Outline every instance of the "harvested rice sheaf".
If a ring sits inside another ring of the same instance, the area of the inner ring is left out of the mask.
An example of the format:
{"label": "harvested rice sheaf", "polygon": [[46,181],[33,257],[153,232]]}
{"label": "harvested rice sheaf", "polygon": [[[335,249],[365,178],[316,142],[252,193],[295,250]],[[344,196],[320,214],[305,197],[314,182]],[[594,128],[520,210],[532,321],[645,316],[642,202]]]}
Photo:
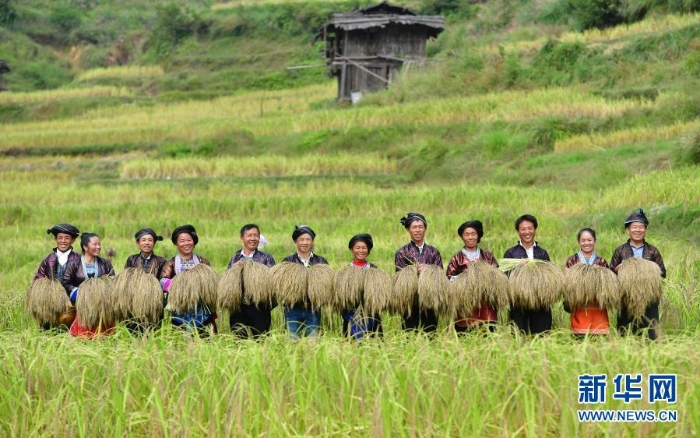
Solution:
{"label": "harvested rice sheaf", "polygon": [[662,295],[663,286],[660,267],[656,263],[640,258],[628,258],[621,263],[617,271],[622,302],[626,304],[628,314],[633,317],[638,317],[644,314],[645,309],[649,304],[659,301]]}
{"label": "harvested rice sheaf", "polygon": [[595,302],[602,308],[607,309],[614,308],[619,306],[619,290],[617,278],[612,271],[604,267],[582,263],[578,263],[569,268],[565,276],[565,285],[564,302],[572,309],[579,307],[584,307],[590,302]]}
{"label": "harvested rice sheaf", "polygon": [[273,298],[271,283],[270,270],[266,265],[250,260],[244,260],[243,265],[242,279],[244,295],[249,301],[257,306],[271,306]]}
{"label": "harvested rice sheaf", "polygon": [[272,281],[272,286],[277,302],[288,307],[297,304],[307,303],[308,268],[300,264],[289,262],[283,262],[274,266],[270,269],[270,273]]}
{"label": "harvested rice sheaf", "polygon": [[110,290],[110,278],[106,276],[95,278],[89,278],[80,284],[76,303],[77,319],[79,324],[86,327],[93,327],[97,326],[101,323],[112,323],[114,320],[114,315],[111,306],[111,300],[109,296]]}
{"label": "harvested rice sheaf", "polygon": [[217,312],[217,292],[220,276],[214,269],[207,265],[201,263],[189,270],[199,279],[199,299],[201,303],[209,307],[212,312]]}
{"label": "harvested rice sheaf", "polygon": [[219,281],[218,286],[218,308],[232,312],[239,312],[242,301],[243,289],[243,264],[234,264],[231,268],[227,269]]}
{"label": "harvested rice sheaf", "polygon": [[396,273],[394,280],[394,286],[392,295],[389,304],[389,308],[395,313],[401,315],[410,316],[414,303],[417,299],[418,289],[418,277],[416,265],[408,265]]}
{"label": "harvested rice sheaf", "polygon": [[111,293],[109,294],[111,301],[111,306],[117,321],[126,319],[132,306],[132,302],[134,291],[134,280],[139,272],[143,273],[142,269],[130,267],[125,269],[117,275],[111,283]]}
{"label": "harvested rice sheaf", "polygon": [[308,288],[307,292],[310,303],[313,309],[318,309],[324,306],[331,306],[335,303],[334,284],[334,271],[328,264],[319,264],[310,266],[308,280]]}
{"label": "harvested rice sheaf", "polygon": [[455,278],[451,283],[451,289],[453,297],[456,315],[469,315],[473,309],[480,305],[481,301],[475,290],[472,278],[467,275],[467,271],[464,271]]}
{"label": "harvested rice sheaf", "polygon": [[26,302],[27,308],[32,317],[41,324],[46,324],[57,325],[61,323],[60,318],[61,314],[69,312],[72,306],[68,297],[66,291],[59,281],[47,277],[43,277],[34,281],[28,290]]}
{"label": "harvested rice sheaf", "polygon": [[340,310],[345,309],[354,309],[361,305],[363,301],[363,297],[365,281],[365,270],[352,265],[348,265],[341,268],[335,272],[334,279],[335,303],[335,307]]}
{"label": "harvested rice sheaf", "polygon": [[421,266],[421,271],[418,277],[418,294],[419,306],[421,310],[431,309],[439,314],[447,316],[453,316],[455,309],[455,301],[451,290],[451,286],[443,269],[439,266],[426,264]]}
{"label": "harvested rice sheaf", "polygon": [[175,275],[170,286],[168,294],[168,306],[176,313],[185,313],[195,309],[200,299],[199,288],[200,290],[200,279],[194,269],[190,269]]}
{"label": "harvested rice sheaf", "polygon": [[473,294],[478,298],[478,305],[487,304],[499,309],[508,307],[509,301],[509,290],[508,277],[496,267],[482,260],[478,260],[471,263],[465,273],[467,275],[469,284],[471,284]]}
{"label": "harvested rice sheaf", "polygon": [[509,278],[509,287],[511,301],[513,305],[527,309],[538,309],[550,307],[563,296],[565,282],[564,275],[561,269],[551,262],[539,260],[529,260],[515,267],[511,272]]}
{"label": "harvested rice sheaf", "polygon": [[376,315],[389,307],[389,303],[393,294],[393,283],[390,275],[384,271],[378,268],[371,268],[364,270],[364,300],[363,309],[366,314],[371,316]]}
{"label": "harvested rice sheaf", "polygon": [[157,323],[162,319],[164,310],[164,300],[163,291],[157,278],[153,275],[142,270],[139,270],[132,278],[132,299],[130,311],[132,316],[142,323]]}

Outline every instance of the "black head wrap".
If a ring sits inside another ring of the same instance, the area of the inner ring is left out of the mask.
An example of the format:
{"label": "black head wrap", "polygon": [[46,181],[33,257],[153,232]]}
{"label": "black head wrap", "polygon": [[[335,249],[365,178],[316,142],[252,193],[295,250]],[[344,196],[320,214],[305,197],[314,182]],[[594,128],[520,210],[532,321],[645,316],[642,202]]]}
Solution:
{"label": "black head wrap", "polygon": [[641,206],[637,211],[628,216],[625,222],[625,228],[627,228],[630,224],[635,222],[639,222],[643,223],[647,228],[649,223],[649,222]]}
{"label": "black head wrap", "polygon": [[138,242],[140,238],[146,235],[150,235],[153,237],[154,241],[162,241],[163,237],[156,234],[156,233],[153,229],[149,228],[144,228],[140,230],[135,234],[135,240]]}
{"label": "black head wrap", "polygon": [[195,229],[192,225],[187,224],[176,228],[173,232],[171,238],[172,243],[176,245],[178,236],[183,233],[189,234],[193,238],[194,245],[198,245],[198,236]]}
{"label": "black head wrap", "polygon": [[47,230],[47,234],[53,234],[55,238],[60,233],[69,234],[71,237],[76,238],[78,237],[80,233],[78,229],[75,226],[65,223],[61,224],[58,224]]}
{"label": "black head wrap", "polygon": [[412,212],[408,212],[405,217],[400,218],[400,222],[407,230],[414,221],[422,221],[427,229],[427,225],[428,227],[427,221],[424,215],[418,213]]}
{"label": "black head wrap", "polygon": [[301,235],[305,234],[309,234],[314,241],[316,234],[308,225],[302,225],[300,226],[295,226],[295,228],[292,234],[293,241],[297,242],[296,241]]}
{"label": "black head wrap", "polygon": [[349,249],[352,249],[354,245],[358,242],[363,242],[367,245],[368,253],[372,251],[373,245],[373,240],[371,235],[369,234],[357,234],[350,239],[349,244]]}
{"label": "black head wrap", "polygon": [[473,228],[477,233],[479,243],[484,234],[482,221],[476,220],[470,220],[472,221],[467,221],[462,224],[458,229],[458,236],[462,236],[463,232],[468,228]]}

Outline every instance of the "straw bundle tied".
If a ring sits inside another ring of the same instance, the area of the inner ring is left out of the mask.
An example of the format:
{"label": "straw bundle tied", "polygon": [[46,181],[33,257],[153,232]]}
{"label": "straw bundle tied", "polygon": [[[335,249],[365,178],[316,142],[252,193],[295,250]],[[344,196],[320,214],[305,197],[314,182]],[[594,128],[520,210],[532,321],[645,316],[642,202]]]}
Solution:
{"label": "straw bundle tied", "polygon": [[419,306],[422,310],[431,309],[441,314],[450,315],[454,313],[455,302],[451,293],[451,286],[444,271],[441,267],[434,265],[422,265],[421,272],[418,278],[418,294]]}
{"label": "straw bundle tied", "polygon": [[193,268],[175,275],[170,286],[168,296],[168,305],[175,313],[184,313],[196,308],[200,298],[199,289],[199,277]]}
{"label": "straw bundle tied", "polygon": [[219,281],[218,286],[218,308],[234,312],[239,311],[242,302],[243,286],[243,264],[234,264],[231,268],[227,269]]}
{"label": "straw bundle tied", "polygon": [[130,312],[132,316],[142,323],[157,323],[162,319],[164,308],[163,302],[164,300],[163,291],[159,282],[155,276],[138,268],[131,281],[131,303]]}
{"label": "straw bundle tied", "polygon": [[372,268],[364,270],[364,302],[363,306],[366,314],[371,316],[379,313],[388,307],[390,301],[393,294],[393,283],[390,275],[378,268]]}
{"label": "straw bundle tied", "polygon": [[339,309],[354,309],[363,303],[363,296],[366,270],[352,265],[348,265],[343,267],[337,271],[334,276],[335,306]]}
{"label": "straw bundle tied", "polygon": [[34,281],[28,290],[26,302],[27,308],[32,317],[37,320],[40,324],[46,324],[57,325],[61,323],[60,318],[61,314],[69,312],[72,307],[71,303],[65,290],[59,281],[47,277],[43,277]]}
{"label": "straw bundle tied", "polygon": [[86,280],[80,285],[78,296],[76,301],[77,319],[79,324],[85,327],[93,327],[97,326],[101,323],[112,323],[114,320],[114,313],[111,307],[111,300],[109,296],[111,291],[111,277],[103,276],[96,278],[90,278]]}
{"label": "straw bundle tied", "polygon": [[550,262],[534,259],[532,260],[522,259],[527,261],[519,265],[513,269],[509,277],[510,295],[511,302],[513,305],[527,309],[537,309],[549,307],[561,299],[564,289],[565,280],[563,272],[554,264]]}
{"label": "straw bundle tied", "polygon": [[418,280],[417,267],[414,265],[409,265],[398,271],[394,279],[394,284],[393,293],[388,307],[394,312],[400,315],[410,316],[415,301],[418,293]]}
{"label": "straw bundle tied", "polygon": [[628,314],[633,317],[638,317],[644,314],[645,309],[649,304],[659,301],[662,295],[662,280],[660,267],[656,263],[640,258],[628,258],[619,265],[618,276],[621,299],[623,303],[626,303]]}
{"label": "straw bundle tied", "polygon": [[196,275],[199,282],[199,300],[213,312],[217,312],[217,290],[220,277],[216,271],[208,265],[200,263],[190,270],[195,275]]}
{"label": "straw bundle tied", "polygon": [[290,262],[283,262],[272,267],[270,271],[274,293],[278,302],[283,305],[290,306],[297,304],[305,303],[307,299],[308,272],[306,267],[302,265]]}
{"label": "straw bundle tied", "polygon": [[470,313],[473,309],[482,305],[487,304],[497,309],[507,308],[509,304],[509,290],[508,277],[496,267],[482,260],[479,260],[469,263],[468,268],[458,276],[452,284],[458,314],[464,315]]}
{"label": "straw bundle tied", "polygon": [[334,271],[328,264],[319,264],[310,266],[308,280],[308,297],[313,309],[317,309],[323,306],[331,305],[335,302],[334,289]]}
{"label": "straw bundle tied", "polygon": [[143,270],[131,267],[130,268],[126,268],[119,274],[115,278],[111,283],[110,304],[116,320],[122,320],[127,318],[132,306],[132,300],[134,288],[134,279],[138,272]]}
{"label": "straw bundle tied", "polygon": [[257,306],[260,305],[271,306],[273,297],[271,285],[269,268],[263,264],[246,259],[243,263],[242,279],[243,289],[246,299]]}
{"label": "straw bundle tied", "polygon": [[564,302],[572,309],[586,306],[590,302],[594,301],[603,309],[615,308],[619,306],[620,296],[617,276],[609,269],[599,266],[582,263],[577,263],[568,270],[565,276],[565,285]]}

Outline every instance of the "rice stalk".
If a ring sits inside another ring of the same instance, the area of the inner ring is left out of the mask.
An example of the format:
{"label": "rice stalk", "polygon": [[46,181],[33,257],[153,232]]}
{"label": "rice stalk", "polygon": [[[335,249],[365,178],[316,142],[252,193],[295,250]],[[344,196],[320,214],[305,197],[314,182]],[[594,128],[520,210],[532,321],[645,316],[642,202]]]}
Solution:
{"label": "rice stalk", "polygon": [[396,273],[394,280],[394,286],[392,295],[389,303],[389,307],[394,313],[407,316],[411,315],[413,306],[417,299],[418,289],[418,280],[417,267],[414,265],[408,265]]}
{"label": "rice stalk", "polygon": [[636,318],[644,314],[645,309],[649,304],[659,301],[662,295],[663,286],[660,267],[656,263],[640,258],[636,258],[632,257],[625,260],[620,264],[617,272],[619,281],[620,295],[629,315]]}
{"label": "rice stalk", "polygon": [[534,259],[532,260],[522,259],[527,261],[515,267],[511,272],[509,277],[510,295],[511,302],[514,306],[529,309],[534,309],[548,308],[561,299],[564,289],[565,282],[563,272],[557,266],[550,262]]}
{"label": "rice stalk", "polygon": [[328,306],[333,305],[335,301],[334,286],[334,272],[330,265],[324,264],[319,264],[310,266],[308,280],[308,289],[307,293],[312,309],[318,309],[324,306]]}
{"label": "rice stalk", "polygon": [[498,259],[498,268],[501,272],[508,273],[515,269],[519,265],[527,262],[529,259],[509,258]]}
{"label": "rice stalk", "polygon": [[610,270],[600,266],[578,263],[569,268],[565,276],[565,285],[564,302],[572,309],[583,307],[594,301],[601,308],[607,309],[619,306],[619,290],[617,278],[614,273]]}
{"label": "rice stalk", "polygon": [[218,284],[218,300],[217,307],[232,312],[238,312],[242,303],[243,289],[243,264],[239,264],[237,263],[225,271]]}
{"label": "rice stalk", "polygon": [[217,312],[217,292],[220,276],[213,268],[205,264],[201,263],[189,270],[197,277],[199,284],[199,301],[208,307],[213,312]]}
{"label": "rice stalk", "polygon": [[100,277],[86,279],[79,287],[78,296],[76,302],[77,320],[79,324],[85,327],[95,327],[101,324],[108,324],[114,322],[113,312],[111,308],[111,303],[109,295],[110,289],[110,277],[104,276]]}
{"label": "rice stalk", "polygon": [[33,282],[27,292],[26,302],[26,306],[31,316],[41,324],[59,325],[61,314],[69,312],[72,305],[64,288],[59,281],[48,277],[44,277],[38,279]]}
{"label": "rice stalk", "polygon": [[290,262],[283,262],[274,266],[270,269],[270,273],[272,281],[272,285],[277,302],[285,306],[290,306],[307,303],[308,269],[303,265]]}
{"label": "rice stalk", "polygon": [[246,299],[257,306],[261,305],[269,307],[272,303],[273,297],[271,285],[269,269],[266,265],[250,260],[244,260],[243,265],[242,278],[243,292]]}
{"label": "rice stalk", "polygon": [[131,284],[132,298],[130,309],[131,315],[141,323],[157,323],[162,319],[164,310],[164,297],[162,288],[157,278],[153,275],[137,268],[137,273],[133,276]]}
{"label": "rice stalk", "polygon": [[175,275],[170,286],[168,294],[168,307],[172,309],[175,313],[185,313],[194,309],[197,305],[200,299],[199,291],[200,285],[200,279],[194,269],[190,269]]}
{"label": "rice stalk", "polygon": [[334,279],[335,301],[335,307],[340,310],[354,309],[361,305],[363,301],[363,297],[365,282],[365,272],[368,270],[351,265],[347,265],[335,272]]}
{"label": "rice stalk", "polygon": [[471,314],[474,309],[479,306],[481,302],[480,297],[476,295],[473,284],[473,278],[467,275],[468,268],[456,277],[450,284],[452,296],[453,294],[454,306],[456,315],[463,316]]}
{"label": "rice stalk", "polygon": [[372,316],[377,315],[389,307],[389,303],[393,294],[393,283],[390,275],[384,271],[378,268],[371,268],[364,270],[364,300],[363,309],[367,315]]}
{"label": "rice stalk", "polygon": [[134,285],[133,284],[138,271],[144,272],[142,269],[134,268],[130,267],[125,269],[115,277],[115,279],[111,282],[110,305],[117,321],[126,319],[132,306],[132,301],[134,293],[133,289]]}
{"label": "rice stalk", "polygon": [[440,315],[451,316],[454,314],[455,306],[455,301],[451,293],[451,286],[444,271],[440,266],[426,264],[422,266],[421,271],[418,277],[418,296],[419,306],[421,310],[431,309]]}

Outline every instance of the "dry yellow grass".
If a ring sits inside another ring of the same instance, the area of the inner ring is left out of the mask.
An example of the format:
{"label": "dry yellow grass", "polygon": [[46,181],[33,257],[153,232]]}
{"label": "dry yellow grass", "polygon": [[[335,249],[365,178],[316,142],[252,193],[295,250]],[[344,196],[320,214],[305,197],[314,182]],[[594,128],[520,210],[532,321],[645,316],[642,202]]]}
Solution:
{"label": "dry yellow grass", "polygon": [[639,317],[644,314],[646,307],[653,302],[657,302],[661,299],[663,287],[660,267],[655,263],[641,258],[632,257],[623,261],[619,266],[617,271],[622,305],[626,306],[628,314],[633,317]]}
{"label": "dry yellow grass", "polygon": [[352,265],[348,265],[341,268],[335,272],[334,279],[335,303],[335,307],[340,310],[349,309],[353,309],[361,305],[363,301],[363,295],[365,283],[365,270]]}
{"label": "dry yellow grass", "polygon": [[439,266],[426,264],[421,266],[421,271],[418,277],[418,295],[419,307],[423,310],[432,309],[437,313],[446,316],[453,316],[455,307],[455,303],[454,298],[451,292],[451,286],[443,269]]}
{"label": "dry yellow grass", "polygon": [[134,277],[132,283],[132,289],[131,316],[141,323],[157,323],[162,319],[164,311],[164,294],[158,279],[153,275],[142,270],[138,270],[138,272]]}
{"label": "dry yellow grass", "polygon": [[453,295],[455,296],[456,309],[457,315],[467,315],[475,308],[484,304],[490,305],[497,309],[507,308],[509,304],[509,288],[508,277],[496,267],[483,261],[478,260],[469,264],[468,268],[462,273],[457,278],[452,284]]}
{"label": "dry yellow grass", "polygon": [[389,304],[393,293],[393,283],[390,275],[384,271],[378,268],[365,269],[364,280],[364,300],[363,309],[368,316],[377,315],[381,312],[389,308]]}
{"label": "dry yellow grass", "polygon": [[565,275],[565,285],[564,302],[572,309],[580,307],[584,307],[590,302],[596,302],[601,308],[610,309],[619,307],[620,299],[620,293],[617,276],[609,269],[603,267],[582,263],[578,263],[570,268]]}
{"label": "dry yellow grass", "polygon": [[551,307],[555,303],[560,300],[564,291],[564,286],[565,282],[562,270],[551,262],[539,260],[531,260],[523,259],[527,262],[518,265],[510,273],[509,280],[510,302],[515,306],[527,309],[538,309]]}
{"label": "dry yellow grass", "polygon": [[251,260],[244,260],[243,265],[242,278],[244,295],[246,299],[257,306],[272,306],[273,294],[271,283],[270,271],[268,267],[260,263],[255,262]]}
{"label": "dry yellow grass", "polygon": [[46,277],[37,279],[33,282],[27,292],[26,303],[27,310],[34,319],[40,324],[45,324],[56,325],[60,324],[60,315],[69,311],[72,306],[64,288],[59,281]]}
{"label": "dry yellow grass", "polygon": [[238,312],[242,303],[243,291],[243,264],[234,264],[232,267],[227,269],[219,281],[218,286],[218,308],[232,312]]}
{"label": "dry yellow grass", "polygon": [[389,306],[392,311],[400,315],[411,316],[413,305],[417,302],[418,286],[418,277],[416,265],[409,265],[398,271],[394,279],[394,287]]}
{"label": "dry yellow grass", "polygon": [[111,285],[111,290],[109,295],[110,299],[110,305],[117,321],[123,320],[128,317],[132,307],[132,302],[136,277],[141,270],[136,268],[126,268],[117,275]]}
{"label": "dry yellow grass", "polygon": [[308,302],[307,292],[308,286],[308,268],[302,265],[290,262],[283,262],[274,266],[270,269],[270,273],[272,280],[272,286],[278,303],[285,306],[291,306]]}
{"label": "dry yellow grass", "polygon": [[331,306],[335,303],[334,282],[334,271],[328,264],[318,264],[312,266],[308,269],[309,273],[308,278],[308,289],[307,293],[312,309],[319,309],[325,306]]}
{"label": "dry yellow grass", "polygon": [[95,327],[101,324],[108,324],[114,321],[113,311],[111,307],[110,290],[110,278],[106,276],[95,278],[89,278],[80,284],[78,296],[76,302],[77,320],[79,324],[85,327]]}

